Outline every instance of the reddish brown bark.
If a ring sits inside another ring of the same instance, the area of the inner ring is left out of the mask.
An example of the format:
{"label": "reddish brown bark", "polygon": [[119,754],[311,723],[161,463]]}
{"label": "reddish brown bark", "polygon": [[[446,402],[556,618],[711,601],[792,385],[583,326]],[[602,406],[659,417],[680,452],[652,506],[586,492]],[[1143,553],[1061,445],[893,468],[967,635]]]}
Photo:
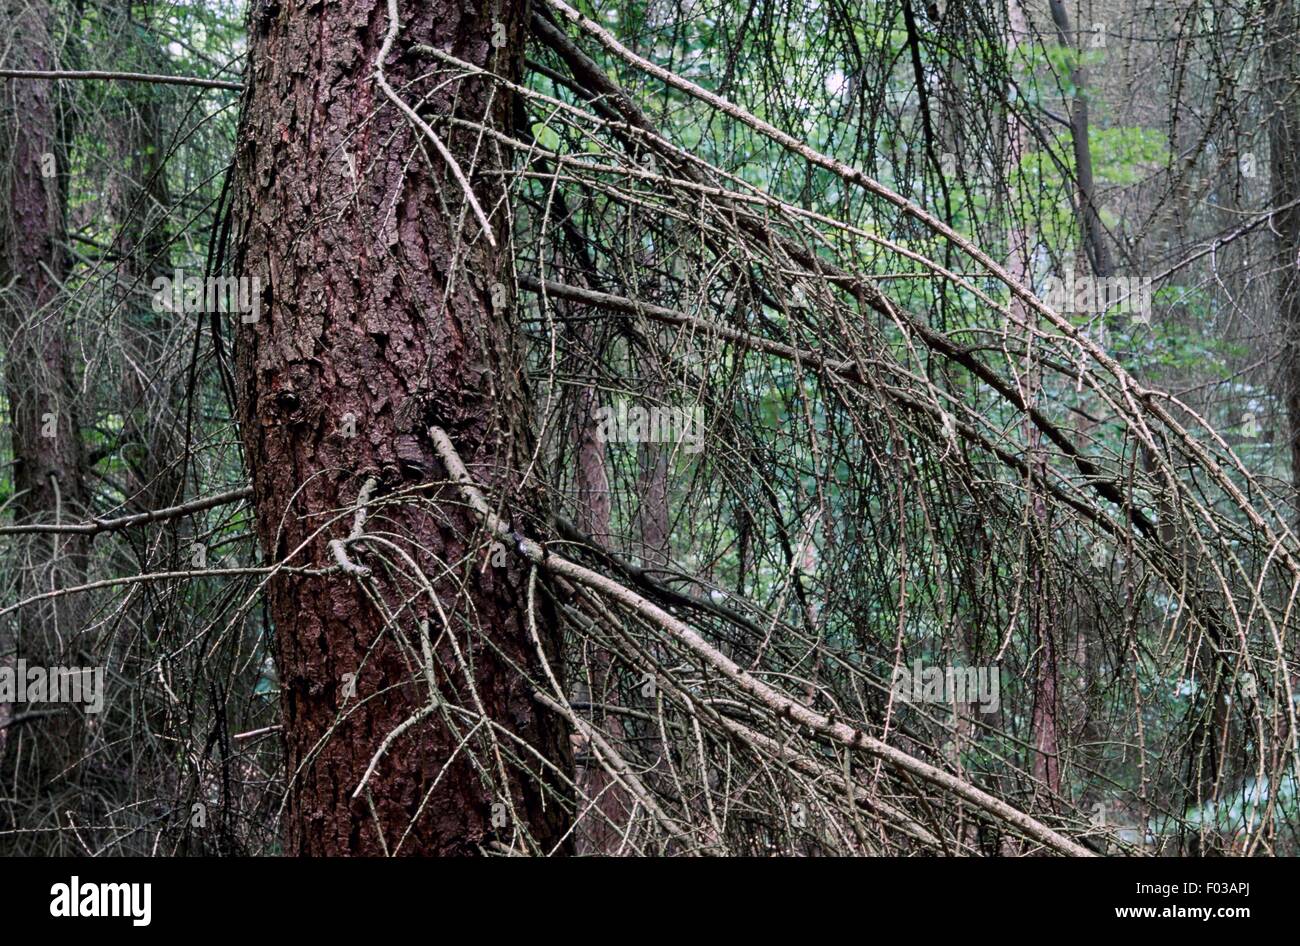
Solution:
{"label": "reddish brown bark", "polygon": [[[1051,616],[1042,603],[1048,600],[1048,578],[1038,551],[1046,543],[1051,527],[1047,504],[1032,480],[1027,482],[1031,521],[1031,559],[1027,564],[1034,595],[1030,616],[1033,628],[1034,655],[1034,707],[1031,721],[1034,777],[1053,796],[1059,794],[1058,665]],[[1007,182],[1013,181],[1028,150],[1028,132],[1021,118],[1010,111],[1007,117],[1007,150],[1005,168]],[[1032,240],[1026,228],[1018,224],[1011,227],[1008,270],[1020,285],[1028,284]],[[1030,35],[1023,0],[1007,0],[1008,45],[1013,49]],[[1047,480],[1041,431],[1026,420],[1023,427],[1028,446],[1028,460],[1040,480]],[[1026,400],[1036,401],[1041,372],[1035,361],[1033,332],[1026,331],[1025,342],[1028,354],[1025,367]],[[1029,321],[1023,300],[1012,299],[1013,324],[1028,325]],[[1014,188],[1008,188],[1008,210],[1014,211]]]}
{"label": "reddish brown bark", "polygon": [[1277,305],[1284,346],[1284,379],[1290,439],[1293,481],[1300,510],[1300,208],[1288,205],[1300,197],[1300,104],[1292,91],[1300,66],[1300,7],[1292,0],[1271,4],[1267,25],[1264,68],[1267,86],[1274,94],[1269,113],[1271,204],[1283,208],[1270,215],[1270,228],[1274,236]]}
{"label": "reddish brown bark", "polygon": [[[4,390],[10,413],[14,499],[11,507],[15,522],[80,522],[88,515],[85,459],[76,407],[76,391],[58,285],[65,277],[66,156],[63,149],[56,86],[48,81],[0,79],[0,113],[8,117],[0,131],[0,285],[6,288],[0,308],[0,342],[4,347]],[[82,612],[76,596],[61,596],[26,608],[0,631],[0,659],[18,656],[39,664],[82,663]],[[79,585],[85,573],[86,539],[80,536],[34,535],[20,545],[18,597],[25,598],[44,590]],[[41,0],[4,0],[0,13],[12,29],[0,59],[6,67],[31,70],[55,69],[52,8]],[[38,743],[24,754],[38,785],[67,774],[80,753],[84,729],[81,717],[71,712],[50,718],[34,728]]]}
{"label": "reddish brown bark", "polygon": [[[0,229],[0,284],[6,285],[9,302],[2,310],[5,351],[5,390],[11,409],[16,520],[80,521],[86,510],[84,458],[74,400],[75,391],[62,309],[55,302],[65,271],[66,156],[61,147],[55,85],[47,81],[6,79],[4,112],[17,122],[4,130],[3,168],[7,205]],[[49,8],[46,3],[6,0],[5,20],[15,26],[6,62],[15,68],[37,70],[54,68]],[[55,580],[84,571],[84,542],[36,542],[39,569],[56,571]]]}
{"label": "reddish brown bark", "polygon": [[[599,423],[593,412],[599,407],[597,390],[593,385],[581,389],[578,396],[578,420],[576,440],[576,487],[577,527],[603,546],[608,545],[611,523],[611,498],[604,443],[599,434]],[[578,854],[614,854],[620,850],[624,835],[618,830],[629,822],[634,806],[628,794],[598,761],[589,745],[584,745],[584,751],[578,754],[576,780],[580,798],[593,807],[577,824],[575,850]],[[617,713],[605,711],[607,706],[617,705],[618,697],[612,655],[603,648],[594,645],[587,652],[583,667],[588,677],[577,681],[575,699],[591,705],[591,716],[604,733],[620,746],[625,738],[624,726]],[[581,348],[594,352],[594,359],[598,364],[601,355],[596,334],[589,326],[581,326],[577,332]]]}
{"label": "reddish brown bark", "polygon": [[[593,414],[600,405],[595,387],[584,387],[578,394],[577,464],[576,483],[577,527],[603,545],[608,543],[609,537],[611,510],[610,486],[605,464],[605,446],[599,437],[599,422]],[[580,338],[589,345],[593,344],[594,332],[580,330]]]}
{"label": "reddish brown bark", "polygon": [[[527,572],[512,554],[497,568],[475,520],[450,489],[425,485],[446,478],[426,431],[443,427],[474,475],[522,531],[534,530],[543,511],[540,494],[521,480],[533,445],[508,281],[501,278],[508,248],[500,154],[472,131],[448,126],[450,115],[504,128],[511,96],[481,79],[449,80],[453,72],[413,46],[423,43],[506,76],[517,76],[525,10],[517,0],[502,0],[495,16],[449,0],[400,4],[401,32],[385,62],[388,81],[430,121],[465,169],[495,228],[498,251],[489,247],[444,160],[385,98],[373,75],[387,26],[387,6],[375,0],[344,0],[327,8],[296,0],[255,11],[240,154],[236,270],[262,279],[261,320],[239,327],[237,367],[243,437],[254,483],[259,530],[266,556],[280,560],[306,540],[295,564],[330,565],[327,541],[349,535],[351,513],[330,523],[329,512],[353,506],[367,477],[379,481],[368,527],[397,542],[432,580],[487,716],[567,773],[572,767],[566,732],[535,700],[527,675],[541,679],[525,613]],[[387,625],[355,575],[281,575],[270,584],[291,786],[285,833],[290,851],[313,854],[371,854],[394,850],[410,825],[401,853],[470,854],[520,841],[514,826],[494,824],[496,764],[480,733],[457,751],[474,718],[436,713],[395,740],[368,784],[379,826],[364,801],[350,798],[383,739],[429,700],[413,658],[421,620],[436,640],[436,679],[444,699],[477,713],[438,612],[416,583],[387,565],[376,546],[353,545],[348,554],[373,570],[373,586],[397,621]],[[527,776],[510,763],[508,795],[536,851],[551,851],[561,840],[567,815],[555,777],[524,749]],[[535,623],[557,673],[554,616],[539,605]],[[394,493],[419,486],[420,501],[393,502]],[[356,699],[347,699],[344,674],[356,673]]]}

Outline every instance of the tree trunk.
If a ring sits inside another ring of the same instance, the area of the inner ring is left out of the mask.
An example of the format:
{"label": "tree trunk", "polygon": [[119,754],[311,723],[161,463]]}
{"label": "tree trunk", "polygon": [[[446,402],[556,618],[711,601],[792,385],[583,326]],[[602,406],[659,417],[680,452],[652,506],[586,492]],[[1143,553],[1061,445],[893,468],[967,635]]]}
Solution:
{"label": "tree trunk", "polygon": [[[1029,611],[1034,635],[1034,700],[1031,727],[1034,752],[1032,772],[1034,779],[1054,797],[1059,792],[1057,662],[1051,613],[1047,603],[1051,592],[1046,571],[1041,564],[1040,549],[1047,543],[1050,530],[1049,512],[1042,493],[1031,480],[1026,480],[1031,558],[1027,564],[1030,586],[1033,590]],[[1008,182],[1008,210],[1015,215],[1014,178],[1028,149],[1027,130],[1018,115],[1009,111],[1007,122],[1008,146],[1005,169]],[[1034,355],[1035,340],[1027,307],[1016,297],[1010,302],[1015,321],[1027,326],[1025,333],[1026,359],[1024,366],[1025,397],[1028,404],[1036,401],[1041,374]],[[1020,285],[1030,283],[1031,238],[1024,226],[1016,224],[1011,227],[1008,270]],[[1009,49],[1014,50],[1030,34],[1022,0],[1007,0]],[[1026,420],[1024,427],[1027,443],[1027,461],[1037,477],[1047,480],[1040,430]]]}
{"label": "tree trunk", "polygon": [[[14,517],[16,522],[81,522],[87,513],[84,455],[75,403],[76,387],[70,360],[63,308],[56,301],[66,272],[65,225],[67,168],[56,101],[57,86],[47,81],[3,79],[5,126],[0,132],[0,172],[4,179],[4,201],[0,216],[0,322],[4,347],[4,392],[9,404],[13,458]],[[0,656],[18,655],[37,665],[79,664],[82,626],[76,597],[62,596],[25,608],[3,632],[13,637],[0,640]],[[21,579],[17,589],[20,598],[81,583],[88,544],[83,536],[54,535],[38,533],[19,546]],[[5,0],[4,21],[12,26],[3,64],[11,68],[35,70],[56,69],[50,5],[40,0]],[[40,727],[53,744],[38,751],[37,776],[41,781],[64,771],[78,753],[83,729],[74,709]]]}
{"label": "tree trunk", "polygon": [[[111,178],[105,197],[106,210],[118,224],[109,260],[113,325],[118,326],[125,357],[121,380],[123,424],[120,455],[129,475],[127,482],[133,509],[143,511],[172,506],[183,500],[184,465],[174,462],[186,429],[185,418],[176,407],[184,401],[184,392],[175,389],[167,347],[175,316],[141,304],[142,290],[151,286],[155,277],[172,277],[166,210],[170,205],[164,162],[169,148],[163,125],[159,89],[147,85],[126,83],[115,98],[103,134],[120,172]],[[150,45],[151,34],[136,31],[131,25],[132,0],[116,0],[104,10],[120,44],[113,53],[126,61],[155,62],[161,52]]]}
{"label": "tree trunk", "polygon": [[[1088,103],[1084,90],[1088,82],[1086,69],[1080,64],[1070,70],[1069,78],[1073,91],[1070,109],[1071,141],[1075,160],[1079,208],[1078,213],[1082,242],[1095,276],[1104,277],[1112,275],[1114,267],[1106,241],[1098,209],[1091,154]],[[1059,46],[1082,58],[1082,52],[1071,37],[1070,21],[1063,0],[1050,0],[1049,7],[1056,26]]]}
{"label": "tree trunk", "polygon": [[[285,830],[289,851],[308,854],[474,854],[504,847],[543,853],[561,850],[571,799],[549,764],[572,778],[567,731],[533,697],[534,688],[547,687],[529,631],[527,570],[514,554],[495,555],[470,511],[457,501],[428,436],[431,425],[444,428],[477,480],[502,500],[517,532],[536,532],[546,510],[539,490],[523,476],[533,445],[509,278],[504,157],[478,131],[450,124],[453,118],[506,129],[512,100],[505,88],[455,70],[415,45],[433,47],[511,79],[518,78],[526,11],[520,0],[502,0],[495,17],[449,0],[405,5],[383,72],[393,91],[423,115],[464,170],[479,204],[492,218],[494,249],[443,154],[388,98],[375,71],[391,18],[383,0],[345,0],[327,9],[298,0],[254,8],[238,184],[235,272],[260,278],[261,317],[236,328],[241,431],[254,484],[259,533],[267,559],[320,568],[346,561],[349,570],[320,575],[279,573],[270,583],[291,790]],[[420,625],[427,625],[440,706],[390,742],[359,799],[352,799],[372,760],[394,729],[433,703],[422,665]],[[552,670],[558,675],[556,622],[539,582],[535,627]],[[352,524],[364,483],[375,481],[359,532]],[[337,556],[328,543],[354,534],[384,537],[351,541]]]}
{"label": "tree trunk", "polygon": [[[1300,199],[1300,104],[1293,90],[1300,71],[1300,39],[1296,34],[1300,20],[1294,0],[1273,3],[1265,36],[1264,86],[1276,96],[1269,113],[1271,206],[1279,206]],[[1278,314],[1284,341],[1286,364],[1283,374],[1289,423],[1294,487],[1297,492],[1297,508],[1300,508],[1300,209],[1293,206],[1272,214],[1269,228],[1275,236],[1275,257]]]}

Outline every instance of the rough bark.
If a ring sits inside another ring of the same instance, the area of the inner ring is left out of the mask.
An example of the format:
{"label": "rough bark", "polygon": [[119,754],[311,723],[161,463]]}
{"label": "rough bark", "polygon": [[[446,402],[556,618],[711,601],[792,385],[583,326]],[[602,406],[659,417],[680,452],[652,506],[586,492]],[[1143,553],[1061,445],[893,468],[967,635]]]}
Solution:
{"label": "rough bark", "polygon": [[[1272,4],[1265,36],[1264,85],[1275,95],[1269,117],[1271,191],[1272,206],[1286,205],[1300,198],[1300,103],[1293,91],[1300,67],[1300,14],[1293,0]],[[1277,308],[1285,346],[1284,379],[1290,434],[1293,483],[1300,498],[1300,209],[1292,206],[1271,215],[1270,228],[1274,235]]]}
{"label": "rough bark", "polygon": [[[85,466],[63,308],[57,302],[66,267],[65,228],[67,164],[57,102],[57,86],[47,81],[10,79],[3,82],[4,127],[0,131],[0,165],[4,196],[0,209],[0,326],[4,350],[4,392],[8,401],[13,462],[13,514],[16,522],[82,521],[88,512]],[[78,663],[82,644],[78,600],[65,596],[25,609],[0,641],[0,651],[43,664]],[[21,546],[20,596],[78,584],[85,573],[86,538],[37,534]],[[40,0],[4,0],[4,20],[13,26],[3,60],[6,67],[34,70],[55,68],[51,7]],[[78,752],[83,726],[72,712],[53,717],[39,730],[52,741],[36,762],[40,781],[65,771]]]}
{"label": "rough bark", "polygon": [[[7,286],[2,307],[5,350],[5,391],[11,410],[16,520],[80,521],[86,512],[84,457],[75,408],[75,390],[62,309],[54,303],[65,272],[66,155],[61,143],[55,86],[48,82],[6,79],[6,125],[2,142],[8,201],[3,224],[0,284]],[[27,70],[52,68],[51,12],[46,3],[7,0],[6,17],[15,27],[8,57]],[[84,542],[45,542],[50,557],[35,564],[58,573],[51,581],[68,571],[84,571]]]}
{"label": "rough bark", "polygon": [[[367,784],[370,801],[351,797],[385,737],[431,701],[416,662],[419,623],[428,621],[441,697],[477,714],[470,678],[487,717],[565,772],[572,770],[566,731],[537,701],[522,669],[541,680],[525,607],[528,572],[516,555],[495,556],[471,513],[442,485],[446,475],[428,437],[430,426],[444,427],[475,477],[501,499],[518,532],[535,531],[545,509],[539,492],[523,478],[533,448],[509,278],[501,155],[471,130],[449,124],[453,117],[506,128],[511,96],[480,78],[460,78],[415,45],[424,44],[511,78],[518,75],[526,4],[503,0],[494,14],[446,0],[400,6],[401,30],[385,62],[386,80],[436,128],[492,220],[497,248],[491,247],[442,155],[385,97],[373,71],[389,22],[383,0],[344,0],[327,8],[296,0],[254,9],[239,169],[235,271],[261,278],[261,318],[238,328],[237,366],[242,434],[253,477],[259,531],[266,557],[280,561],[305,541],[293,564],[327,566],[334,562],[327,541],[347,537],[362,483],[375,479],[368,527],[398,543],[433,582],[448,625],[428,598],[390,549],[354,542],[347,553],[372,576],[280,574],[270,585],[291,785],[285,836],[290,852],[314,854],[474,854],[499,844],[549,853],[561,843],[566,814],[556,779],[531,754],[511,770],[504,789],[482,728],[461,748],[467,717],[438,710],[394,740]],[[554,618],[539,591],[535,625],[556,673]],[[494,824],[507,798],[519,819]],[[471,672],[461,670],[448,638],[453,633]],[[421,501],[396,500],[395,493],[417,487]],[[365,585],[397,619],[385,621]],[[356,697],[349,699],[344,675],[355,673]],[[523,755],[503,737],[503,750]]]}

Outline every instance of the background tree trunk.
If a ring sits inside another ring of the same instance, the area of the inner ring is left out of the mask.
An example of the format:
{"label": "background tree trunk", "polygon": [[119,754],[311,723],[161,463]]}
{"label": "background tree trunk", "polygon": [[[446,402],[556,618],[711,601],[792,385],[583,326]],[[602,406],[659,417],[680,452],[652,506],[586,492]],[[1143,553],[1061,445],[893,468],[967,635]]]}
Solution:
{"label": "background tree trunk", "polygon": [[[13,514],[16,522],[81,522],[87,513],[86,473],[63,307],[56,302],[66,270],[66,183],[68,170],[55,84],[7,78],[3,83],[5,126],[0,132],[0,171],[4,176],[4,202],[0,206],[0,329],[3,333],[5,395],[8,401],[13,460]],[[9,639],[0,639],[0,655],[16,654],[39,666],[80,664],[82,621],[77,598],[63,595],[24,610],[5,631]],[[78,584],[84,576],[88,544],[84,536],[36,534],[20,546],[22,577],[16,590],[22,597]],[[52,8],[41,0],[5,0],[3,20],[12,25],[12,41],[3,58],[6,67],[36,70],[56,68]],[[39,783],[63,773],[78,754],[83,727],[75,709],[68,709],[38,728],[51,741],[33,756]]]}
{"label": "background tree trunk", "polygon": [[[1026,564],[1031,591],[1029,615],[1034,637],[1034,699],[1030,735],[1034,749],[1032,772],[1040,787],[1054,797],[1060,790],[1058,727],[1058,668],[1052,617],[1043,603],[1049,599],[1048,576],[1038,549],[1046,546],[1050,532],[1050,515],[1040,489],[1027,479],[1027,516],[1031,556]],[[1007,148],[1004,170],[1008,186],[1007,194],[1012,220],[1016,219],[1017,190],[1015,184],[1028,146],[1028,130],[1016,113],[1009,113],[1007,123]],[[1021,285],[1029,283],[1032,242],[1027,226],[1018,223],[1010,229],[1008,270]],[[1031,35],[1022,0],[1007,0],[1008,46],[1010,54]],[[1028,403],[1036,402],[1041,379],[1034,353],[1035,341],[1031,329],[1027,328],[1025,341],[1027,355],[1023,370],[1024,395]],[[1041,432],[1026,420],[1025,434],[1035,475],[1046,481]],[[1032,320],[1023,301],[1013,298],[1010,307],[1016,322],[1029,326]]]}
{"label": "background tree trunk", "polygon": [[[1294,1],[1286,0],[1272,5],[1265,37],[1264,86],[1277,96],[1271,104],[1269,126],[1272,206],[1283,205],[1300,198],[1300,104],[1290,83],[1294,83],[1300,66],[1300,21]],[[1284,372],[1294,485],[1300,496],[1300,208],[1289,207],[1273,214],[1270,228],[1275,237],[1275,258],[1278,314],[1284,337],[1287,362]]]}

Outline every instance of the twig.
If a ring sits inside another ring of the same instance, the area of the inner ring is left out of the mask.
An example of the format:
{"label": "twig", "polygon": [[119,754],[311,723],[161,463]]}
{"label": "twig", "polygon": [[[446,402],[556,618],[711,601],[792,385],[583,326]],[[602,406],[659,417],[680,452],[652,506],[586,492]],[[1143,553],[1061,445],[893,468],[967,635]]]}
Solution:
{"label": "twig", "polygon": [[41,79],[107,80],[141,82],[224,89],[234,91],[242,91],[243,87],[241,83],[197,77],[94,70],[26,70],[0,69],[0,78]]}
{"label": "twig", "polygon": [[113,519],[95,519],[87,523],[63,525],[57,524],[35,524],[0,527],[0,536],[7,535],[56,533],[87,534],[91,535],[170,518],[211,508],[251,497],[253,493],[252,487],[245,487],[179,505]]}
{"label": "twig", "polygon": [[385,94],[429,139],[448,166],[461,187],[468,202],[478,221],[489,244],[494,250],[497,246],[490,224],[458,162],[431,127],[408,105],[396,94],[387,81],[383,69],[383,62],[390,50],[399,28],[396,0],[388,0],[389,26],[383,43],[376,59],[375,70],[376,81]]}

